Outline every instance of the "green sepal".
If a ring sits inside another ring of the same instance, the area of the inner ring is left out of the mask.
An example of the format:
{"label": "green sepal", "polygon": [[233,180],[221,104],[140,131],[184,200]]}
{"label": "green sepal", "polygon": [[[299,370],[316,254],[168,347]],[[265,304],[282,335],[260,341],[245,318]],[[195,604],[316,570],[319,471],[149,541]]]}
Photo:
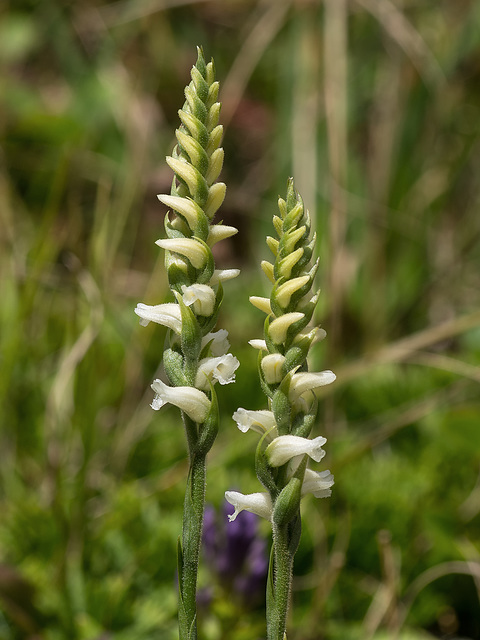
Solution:
{"label": "green sepal", "polygon": [[[195,66],[191,69],[191,77],[195,87],[196,92],[201,101],[204,103],[206,102],[208,95],[209,87],[207,83],[200,70]],[[206,70],[204,69],[204,75]]]}
{"label": "green sepal", "polygon": [[277,527],[283,527],[293,520],[293,518],[297,515],[300,505],[301,496],[302,480],[295,476],[293,476],[279,494],[274,504],[272,519]]}
{"label": "green sepal", "polygon": [[[277,301],[276,296],[277,291],[279,287],[287,281],[285,277],[281,277],[276,280],[275,284],[273,285],[270,297],[270,303],[273,314],[277,317],[281,316],[281,315],[285,314],[285,309],[280,306]],[[277,262],[275,260],[275,265]]]}
{"label": "green sepal", "polygon": [[182,320],[181,341],[182,352],[185,358],[184,367],[184,375],[190,386],[194,386],[199,355],[201,350],[201,331],[199,325],[193,312],[183,301],[182,295],[178,292],[174,292],[176,298],[180,308]]}
{"label": "green sepal", "polygon": [[300,437],[308,438],[316,421],[318,410],[318,401],[316,396],[308,413],[299,413],[294,417],[291,428],[291,434]]}
{"label": "green sepal", "polygon": [[291,346],[285,353],[285,361],[283,365],[283,370],[284,376],[293,369],[297,369],[305,364],[314,336],[308,336],[308,335],[303,338]]}
{"label": "green sepal", "polygon": [[212,447],[218,433],[219,419],[219,413],[217,397],[212,383],[210,381],[211,401],[211,407],[204,422],[199,427],[199,435],[195,450],[195,454],[201,457],[205,457]]}
{"label": "green sepal", "polygon": [[190,134],[193,137],[201,144],[205,149],[209,141],[209,134],[205,124],[204,124],[190,113],[184,108],[178,111],[179,118]]}
{"label": "green sepal", "polygon": [[[168,238],[176,239],[177,238],[189,238],[192,234],[190,229],[183,217],[179,217],[182,223],[182,229],[174,228],[167,213],[164,220],[164,224],[165,232]],[[178,195],[178,193],[174,193],[176,194],[171,195]],[[170,190],[173,191],[173,189]]]}
{"label": "green sepal", "polygon": [[272,401],[272,409],[278,429],[279,435],[287,435],[290,433],[291,417],[291,404],[288,395],[292,376],[297,369],[293,369],[285,376],[273,396]]}
{"label": "green sepal", "polygon": [[176,386],[187,386],[188,383],[183,372],[183,368],[184,362],[183,357],[179,352],[170,348],[165,350],[163,356],[163,360],[165,371],[171,385]]}
{"label": "green sepal", "polygon": [[195,282],[199,284],[208,284],[212,277],[215,269],[215,264],[213,254],[210,247],[206,243],[204,240],[198,237],[194,236],[194,239],[200,243],[207,249],[208,253],[207,261],[203,269],[197,271],[197,276]]}
{"label": "green sepal", "polygon": [[199,97],[196,91],[195,85],[192,81],[184,90],[185,96],[190,110],[193,116],[203,123],[205,122],[207,115],[207,109],[205,105]]}
{"label": "green sepal", "polygon": [[273,468],[268,464],[268,460],[265,454],[263,445],[267,435],[270,432],[266,432],[261,438],[257,445],[255,455],[255,468],[257,476],[262,485],[267,489],[272,497],[273,501],[278,494],[279,490],[276,483],[276,478],[278,474],[278,470]]}

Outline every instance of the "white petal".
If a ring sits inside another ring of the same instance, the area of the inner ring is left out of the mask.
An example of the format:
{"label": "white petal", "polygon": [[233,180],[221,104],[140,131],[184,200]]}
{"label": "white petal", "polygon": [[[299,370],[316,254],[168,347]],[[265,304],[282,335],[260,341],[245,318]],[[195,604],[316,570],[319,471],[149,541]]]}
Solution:
{"label": "white petal", "polygon": [[324,457],[325,452],[321,447],[326,442],[326,438],[319,436],[311,440],[307,438],[291,435],[284,435],[276,438],[270,443],[266,449],[266,454],[269,460],[269,464],[273,467],[277,467],[281,466],[293,458],[297,456],[306,454],[318,463]]}
{"label": "white petal", "polygon": [[183,411],[195,422],[200,423],[204,422],[210,409],[211,403],[205,394],[201,391],[192,387],[170,387],[157,378],[151,385],[156,394],[154,399],[151,405],[153,409],[157,410],[167,403],[173,404]]}
{"label": "white petal", "polygon": [[334,476],[327,470],[320,472],[316,472],[308,467],[305,471],[304,479],[302,487],[302,496],[308,493],[312,493],[317,498],[327,497],[331,495],[331,488],[334,483]]}
{"label": "white petal", "polygon": [[234,506],[235,510],[234,514],[227,516],[230,522],[234,521],[239,513],[244,510],[249,511],[266,519],[270,520],[272,513],[272,505],[270,495],[264,492],[245,495],[234,491],[225,491],[225,497],[228,502]]}
{"label": "white petal", "polygon": [[318,388],[330,384],[335,381],[336,377],[334,373],[330,370],[326,370],[321,372],[307,372],[295,374],[292,377],[288,395],[293,403],[306,391],[314,391]]}
{"label": "white petal", "polygon": [[202,349],[211,341],[210,349],[212,356],[218,356],[226,354],[230,346],[228,339],[228,333],[225,329],[221,329],[215,332],[211,332],[202,338]]}
{"label": "white petal", "polygon": [[272,435],[277,436],[276,424],[273,412],[265,410],[256,411],[239,408],[233,415],[233,419],[235,420],[240,431],[245,433],[250,429],[259,433],[262,435],[271,430],[272,430]]}
{"label": "white petal", "polygon": [[215,293],[211,287],[207,285],[195,283],[189,286],[183,285],[181,289],[183,294],[183,302],[188,306],[193,306],[193,309],[196,314],[207,317],[212,315],[215,303]]}
{"label": "white petal", "polygon": [[240,365],[238,359],[231,354],[226,354],[222,356],[207,358],[200,360],[195,383],[199,389],[209,390],[209,379],[213,384],[218,381],[222,385],[233,383],[235,380],[235,371]]}
{"label": "white petal", "polygon": [[179,305],[174,303],[168,303],[152,306],[141,303],[138,303],[135,309],[135,313],[141,318],[140,323],[144,326],[148,325],[150,322],[154,322],[170,328],[180,335],[182,325],[181,322],[181,313]]}

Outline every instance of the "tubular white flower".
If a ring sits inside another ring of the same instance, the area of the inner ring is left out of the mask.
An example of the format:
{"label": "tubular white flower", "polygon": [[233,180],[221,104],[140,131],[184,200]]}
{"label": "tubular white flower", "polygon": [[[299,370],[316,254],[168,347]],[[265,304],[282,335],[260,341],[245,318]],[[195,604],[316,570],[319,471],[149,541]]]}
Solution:
{"label": "tubular white flower", "polygon": [[284,435],[276,438],[270,443],[266,449],[266,454],[272,467],[277,467],[281,466],[293,458],[297,456],[306,454],[318,463],[324,457],[325,453],[321,446],[326,443],[326,438],[319,436],[311,440],[307,438],[291,435]]}
{"label": "tubular white flower", "polygon": [[245,409],[240,407],[234,413],[232,417],[235,421],[239,430],[245,433],[250,429],[262,435],[270,431],[273,437],[277,437],[276,423],[273,412],[265,410],[254,411]]}
{"label": "tubular white flower", "polygon": [[268,331],[271,338],[275,344],[281,344],[285,341],[287,332],[290,326],[304,317],[304,314],[300,312],[290,312],[292,313],[287,313],[272,321],[269,327]]}
{"label": "tubular white flower", "polygon": [[238,276],[241,271],[238,269],[224,269],[222,270],[215,270],[209,283],[212,286],[224,281],[232,279]]}
{"label": "tubular white flower", "polygon": [[204,267],[209,257],[207,249],[199,242],[192,238],[172,238],[168,239],[161,239],[156,241],[156,244],[163,249],[183,255],[189,259],[194,268],[199,269]]}
{"label": "tubular white flower", "polygon": [[195,283],[189,286],[184,285],[181,287],[183,295],[183,302],[188,306],[193,306],[193,309],[196,314],[202,316],[211,316],[214,310],[215,302],[215,293],[209,285]]}
{"label": "tubular white flower", "polygon": [[228,516],[229,521],[233,522],[241,511],[245,510],[249,511],[270,521],[272,513],[272,505],[270,495],[265,492],[249,494],[245,495],[235,491],[225,491],[225,499],[232,505],[234,506],[235,510],[233,514]]}
{"label": "tubular white flower", "polygon": [[320,472],[316,472],[308,467],[305,471],[304,480],[302,486],[302,496],[308,493],[312,494],[317,498],[329,497],[332,493],[331,488],[334,483],[334,476],[327,470]]}
{"label": "tubular white flower", "polygon": [[210,341],[210,349],[212,356],[219,356],[223,355],[227,353],[230,346],[228,339],[228,331],[224,329],[220,329],[220,330],[206,334],[202,339],[201,348],[203,349]]}
{"label": "tubular white flower", "polygon": [[281,382],[283,377],[282,372],[282,367],[285,361],[285,357],[281,354],[275,353],[273,354],[269,354],[264,357],[261,362],[261,366],[265,379],[268,384],[273,384]]}
{"label": "tubular white flower", "polygon": [[165,404],[169,403],[175,405],[183,411],[195,422],[200,423],[204,422],[210,409],[211,403],[205,394],[201,391],[192,387],[170,387],[157,378],[150,387],[155,391],[155,396],[151,406],[154,410],[158,410]]}
{"label": "tubular white flower", "polygon": [[248,342],[253,348],[266,351],[267,350],[267,346],[265,340],[261,339],[253,339],[249,341]]}
{"label": "tubular white flower", "polygon": [[240,365],[238,359],[231,354],[226,354],[217,357],[207,358],[200,360],[195,382],[195,386],[200,389],[209,390],[209,380],[213,384],[218,381],[222,385],[233,383],[235,380],[235,371]]}
{"label": "tubular white flower", "polygon": [[335,381],[336,376],[331,370],[327,370],[320,372],[306,372],[294,374],[291,379],[289,391],[289,397],[292,403],[296,401],[301,395],[307,391],[314,391],[320,387],[328,385]]}
{"label": "tubular white flower", "polygon": [[271,303],[270,305],[270,300],[271,299],[257,296],[250,296],[249,299],[250,303],[258,309],[262,311],[268,315],[272,314]]}
{"label": "tubular white flower", "polygon": [[182,326],[181,317],[181,313],[179,305],[174,303],[168,303],[152,306],[141,303],[138,303],[134,311],[140,318],[140,324],[143,326],[147,326],[151,321],[167,327],[173,330],[178,334],[180,334]]}

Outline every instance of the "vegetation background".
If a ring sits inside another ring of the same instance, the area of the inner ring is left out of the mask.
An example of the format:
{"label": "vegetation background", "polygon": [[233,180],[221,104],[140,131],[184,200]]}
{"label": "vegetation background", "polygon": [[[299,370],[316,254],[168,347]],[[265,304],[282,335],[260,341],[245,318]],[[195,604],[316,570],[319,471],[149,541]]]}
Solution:
{"label": "vegetation background", "polygon": [[[321,302],[318,318],[329,337],[315,349],[313,369],[333,368],[339,379],[325,394],[318,432],[327,435],[327,464],[337,477],[332,499],[304,501],[304,532],[296,563],[290,640],[480,638],[480,214],[480,4],[475,0],[123,0],[109,3],[98,0],[4,0],[0,5],[0,513],[0,640],[172,640],[176,638],[175,543],[179,533],[186,467],[183,435],[176,409],[152,412],[150,384],[162,358],[164,328],[140,328],[132,310],[138,301],[157,304],[168,298],[162,253],[153,242],[162,235],[164,211],[155,194],[168,191],[172,175],[163,158],[170,151],[197,44],[215,59],[223,104],[226,198],[221,217],[240,231],[215,258],[221,267],[241,267],[242,276],[226,285],[220,327],[229,329],[232,350],[242,362],[236,384],[221,389],[222,428],[209,459],[208,501],[218,510],[217,529],[222,537],[224,489],[259,490],[253,467],[254,437],[240,434],[230,416],[239,405],[256,410],[266,404],[256,382],[256,355],[246,342],[261,335],[261,314],[247,303],[248,296],[268,291],[258,263],[269,256],[264,240],[290,174],[316,222],[319,239]],[[264,637],[263,602],[242,597],[220,577],[213,561],[202,567],[201,640],[250,640]],[[258,535],[268,538],[267,522]]]}

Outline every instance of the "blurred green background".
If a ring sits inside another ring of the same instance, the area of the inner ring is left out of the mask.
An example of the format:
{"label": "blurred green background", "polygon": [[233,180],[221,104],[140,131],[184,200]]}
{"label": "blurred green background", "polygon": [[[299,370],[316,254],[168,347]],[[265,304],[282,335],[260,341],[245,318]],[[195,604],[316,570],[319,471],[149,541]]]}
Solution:
{"label": "blurred green background", "polygon": [[[165,210],[155,196],[168,191],[172,176],[163,158],[170,152],[197,44],[215,59],[223,104],[226,199],[219,218],[239,229],[239,235],[218,245],[217,265],[242,268],[240,278],[227,284],[219,327],[229,329],[233,352],[242,362],[235,384],[218,390],[222,415],[220,435],[209,457],[207,500],[222,512],[224,490],[259,491],[254,472],[255,435],[241,435],[230,416],[239,405],[253,410],[266,407],[256,381],[256,354],[246,341],[262,336],[262,315],[247,303],[248,295],[264,295],[269,289],[258,264],[270,254],[263,241],[290,174],[315,220],[319,240],[321,299],[318,317],[329,338],[314,349],[312,369],[332,368],[339,378],[325,393],[316,433],[328,436],[326,462],[337,478],[331,500],[304,500],[304,534],[296,560],[290,640],[480,638],[480,212],[480,4],[475,0],[123,0],[109,3],[98,0],[4,0],[0,5],[0,640],[172,640],[176,638],[175,544],[180,530],[186,467],[183,433],[175,409],[152,412],[150,384],[159,367],[165,333],[161,326],[140,327],[132,309],[138,301],[154,305],[169,299],[161,252],[153,243],[162,235]],[[200,611],[201,640],[257,640],[264,637],[263,603],[240,600],[203,564],[199,585],[210,593]]]}

